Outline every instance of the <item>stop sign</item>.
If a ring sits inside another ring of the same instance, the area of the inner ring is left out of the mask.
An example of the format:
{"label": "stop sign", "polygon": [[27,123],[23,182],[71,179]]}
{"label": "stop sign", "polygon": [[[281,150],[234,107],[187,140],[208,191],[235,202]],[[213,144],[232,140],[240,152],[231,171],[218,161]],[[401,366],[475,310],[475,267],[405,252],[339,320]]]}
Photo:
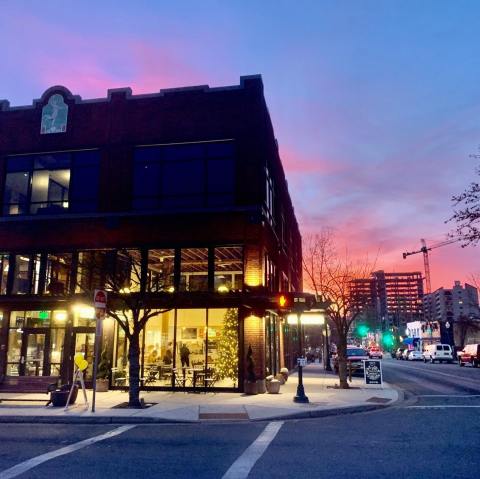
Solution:
{"label": "stop sign", "polygon": [[105,309],[107,304],[107,293],[103,290],[98,290],[96,289],[94,293],[94,307],[97,308]]}

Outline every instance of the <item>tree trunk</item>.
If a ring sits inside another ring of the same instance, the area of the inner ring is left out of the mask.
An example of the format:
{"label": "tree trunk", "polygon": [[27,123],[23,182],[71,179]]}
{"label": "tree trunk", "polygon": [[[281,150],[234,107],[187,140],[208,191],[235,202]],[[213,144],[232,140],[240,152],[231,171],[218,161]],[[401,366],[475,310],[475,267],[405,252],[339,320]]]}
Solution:
{"label": "tree trunk", "polygon": [[129,354],[128,352],[129,360],[129,407],[134,408],[141,408],[140,396],[140,388],[139,379],[140,367],[139,358],[140,354],[139,337],[140,336],[138,332],[134,332],[129,341]]}
{"label": "tree trunk", "polygon": [[338,360],[338,365],[339,371],[338,369],[340,388],[343,389],[348,389],[349,387],[347,377],[348,373],[347,368],[347,340],[343,332],[339,332],[339,336],[337,348]]}

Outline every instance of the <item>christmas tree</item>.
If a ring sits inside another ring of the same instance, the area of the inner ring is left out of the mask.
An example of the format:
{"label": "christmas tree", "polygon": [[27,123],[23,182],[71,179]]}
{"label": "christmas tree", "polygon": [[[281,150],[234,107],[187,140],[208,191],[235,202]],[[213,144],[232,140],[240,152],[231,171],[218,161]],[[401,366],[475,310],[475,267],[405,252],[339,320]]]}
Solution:
{"label": "christmas tree", "polygon": [[236,383],[238,376],[238,326],[237,309],[227,309],[223,322],[221,334],[218,343],[218,358],[216,364],[219,379],[229,378]]}

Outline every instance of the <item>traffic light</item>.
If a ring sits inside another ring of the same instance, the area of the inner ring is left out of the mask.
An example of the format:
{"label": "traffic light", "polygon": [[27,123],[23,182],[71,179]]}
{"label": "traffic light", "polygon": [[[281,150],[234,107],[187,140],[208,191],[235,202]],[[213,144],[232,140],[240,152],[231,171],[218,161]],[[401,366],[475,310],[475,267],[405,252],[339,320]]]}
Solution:
{"label": "traffic light", "polygon": [[316,304],[316,300],[313,294],[306,293],[286,292],[278,293],[278,294],[275,298],[275,304],[278,310],[286,312],[287,311],[307,311],[315,308]]}
{"label": "traffic light", "polygon": [[367,336],[369,331],[369,327],[367,325],[363,324],[359,324],[357,327],[357,334],[362,338]]}
{"label": "traffic light", "polygon": [[382,336],[382,341],[383,345],[387,348],[391,348],[394,344],[394,339],[393,334],[389,332],[385,332]]}

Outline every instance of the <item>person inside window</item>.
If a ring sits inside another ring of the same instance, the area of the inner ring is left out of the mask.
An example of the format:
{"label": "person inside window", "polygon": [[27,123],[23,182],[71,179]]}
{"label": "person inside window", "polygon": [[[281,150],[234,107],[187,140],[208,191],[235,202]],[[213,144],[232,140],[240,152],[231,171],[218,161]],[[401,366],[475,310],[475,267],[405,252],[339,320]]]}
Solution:
{"label": "person inside window", "polygon": [[173,361],[172,347],[172,343],[170,342],[169,341],[167,348],[167,349],[163,357],[163,363],[166,365],[171,365]]}
{"label": "person inside window", "polygon": [[190,351],[186,343],[183,343],[180,349],[180,357],[182,366],[183,367],[181,368],[190,367],[190,363],[189,359]]}

